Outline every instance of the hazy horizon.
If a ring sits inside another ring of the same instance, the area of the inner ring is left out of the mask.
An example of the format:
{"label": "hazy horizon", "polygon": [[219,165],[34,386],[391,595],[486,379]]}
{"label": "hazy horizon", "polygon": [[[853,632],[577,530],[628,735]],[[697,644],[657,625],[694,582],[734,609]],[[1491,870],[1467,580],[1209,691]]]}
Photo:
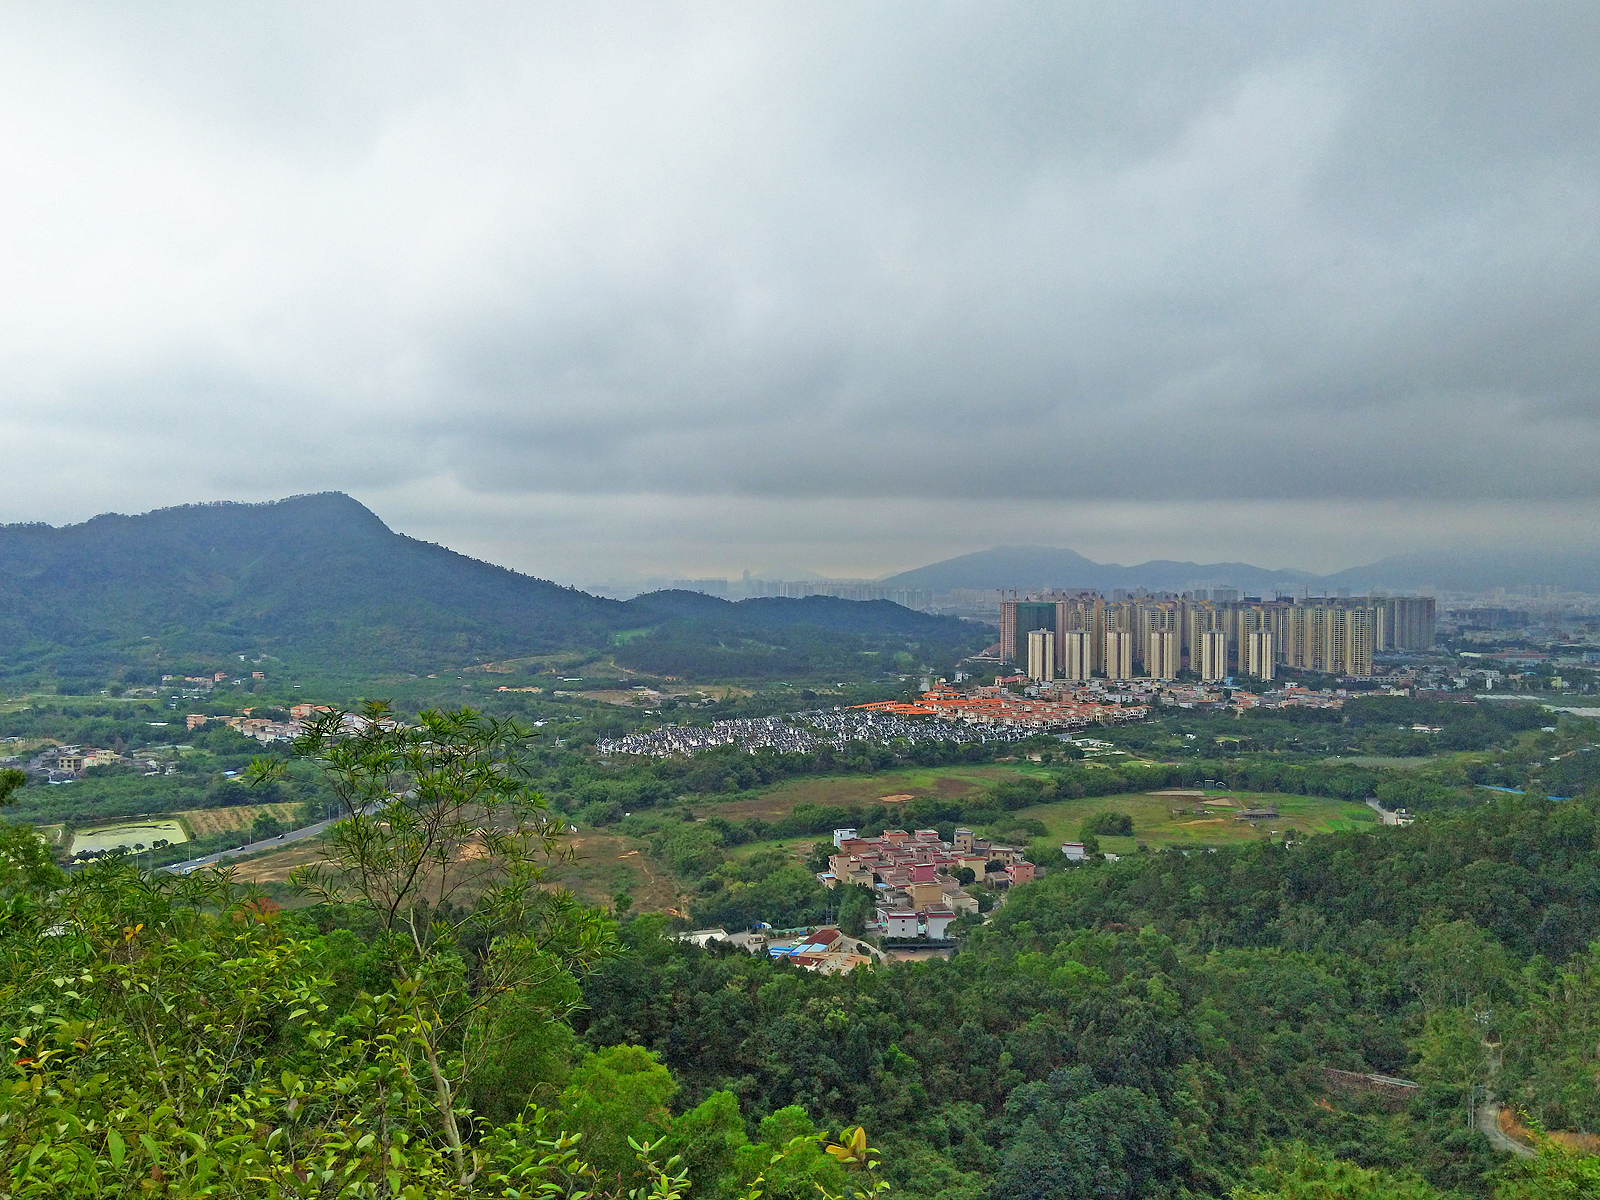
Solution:
{"label": "hazy horizon", "polygon": [[[923,561],[870,574],[831,573],[802,565],[750,566],[723,572],[662,571],[655,573],[616,571],[604,576],[568,577],[543,573],[419,534],[385,520],[384,514],[362,505],[395,533],[436,543],[447,549],[561,584],[583,588],[638,588],[642,585],[657,587],[676,582],[722,579],[736,586],[747,572],[752,580],[783,581],[825,580],[867,582],[880,581],[907,571],[994,550],[1061,551],[1076,553],[1096,567],[1129,570],[1156,563],[1191,565],[1199,572],[1211,568],[1210,574],[1198,574],[1181,586],[1237,586],[1247,591],[1262,584],[1232,575],[1225,568],[1242,567],[1265,573],[1299,574],[1312,577],[1332,575],[1347,569],[1357,569],[1375,564],[1377,559],[1361,560],[1323,571],[1309,571],[1291,564],[1252,561],[1239,557],[1200,558],[1193,555],[1153,555],[1122,560],[1098,559],[1081,553],[1076,547],[1033,543],[978,547],[953,554],[944,559]],[[198,501],[142,513],[108,512],[95,515],[101,517],[130,517],[183,508],[206,508],[219,504],[273,504],[309,498],[316,493],[304,493],[263,502],[218,500]],[[1019,577],[1001,581],[998,576],[984,587],[1037,586],[1045,580]],[[1550,580],[1509,576],[1493,586],[1503,590],[1532,583],[1549,584]],[[1093,586],[1089,580],[1054,579],[1054,586]],[[55,528],[83,523],[65,522]],[[1149,586],[1168,587],[1172,585],[1145,583]],[[1487,589],[1469,587],[1467,591],[1482,591]],[[1429,591],[1439,586],[1432,581]],[[1470,561],[1470,554],[1460,561]]]}

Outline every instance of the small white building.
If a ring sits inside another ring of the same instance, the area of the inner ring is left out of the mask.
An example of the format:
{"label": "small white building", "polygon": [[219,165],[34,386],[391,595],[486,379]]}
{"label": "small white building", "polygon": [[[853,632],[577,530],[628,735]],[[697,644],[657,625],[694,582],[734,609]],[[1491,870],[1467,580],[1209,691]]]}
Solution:
{"label": "small white building", "polygon": [[887,936],[894,938],[914,938],[918,936],[918,914],[914,911],[898,910],[887,913],[886,930]]}
{"label": "small white building", "polygon": [[1061,849],[1063,854],[1069,861],[1076,862],[1085,861],[1087,857],[1085,844],[1077,842],[1067,842],[1062,844]]}
{"label": "small white building", "polygon": [[930,909],[924,911],[924,916],[927,938],[936,940],[945,938],[948,927],[955,920],[956,914],[948,909]]}
{"label": "small white building", "polygon": [[837,828],[832,831],[832,841],[836,849],[840,847],[843,841],[856,838],[859,830],[852,828]]}
{"label": "small white building", "polygon": [[689,942],[702,948],[715,941],[730,941],[730,935],[725,929],[717,928],[711,928],[691,931],[674,935],[676,940]]}

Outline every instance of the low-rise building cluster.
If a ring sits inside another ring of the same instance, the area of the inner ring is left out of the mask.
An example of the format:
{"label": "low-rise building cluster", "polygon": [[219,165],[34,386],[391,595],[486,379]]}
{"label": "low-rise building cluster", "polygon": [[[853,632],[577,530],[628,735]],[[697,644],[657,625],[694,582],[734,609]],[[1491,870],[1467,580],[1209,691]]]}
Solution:
{"label": "low-rise building cluster", "polygon": [[1407,694],[1406,689],[1366,690],[1358,693],[1345,688],[1313,689],[1291,684],[1257,693],[1214,683],[1150,680],[1110,681],[1095,680],[1085,684],[1059,681],[1027,684],[1024,695],[1034,699],[1081,704],[1122,705],[1122,711],[1146,715],[1157,705],[1198,711],[1237,712],[1252,708],[1338,708],[1353,695]]}
{"label": "low-rise building cluster", "polygon": [[940,941],[958,913],[978,911],[977,899],[966,893],[960,876],[970,870],[972,880],[997,888],[1033,881],[1035,869],[1022,848],[997,844],[958,827],[953,842],[944,842],[935,829],[887,830],[879,837],[863,838],[853,829],[837,829],[833,836],[836,853],[829,857],[829,868],[817,876],[824,885],[832,889],[843,883],[864,886],[873,891],[876,928],[891,938],[926,938]]}
{"label": "low-rise building cluster", "polygon": [[775,959],[783,959],[805,969],[824,974],[841,974],[872,962],[879,954],[869,943],[843,934],[838,928],[830,926],[778,931],[765,924],[760,924],[750,930],[733,933],[721,928],[707,928],[674,935],[677,940],[694,944],[704,948],[719,943],[731,945],[756,955],[764,954]]}
{"label": "low-rise building cluster", "polygon": [[[186,725],[190,731],[212,724],[222,724],[264,744],[292,740],[304,733],[307,722],[336,711],[332,706],[303,703],[290,707],[290,721],[279,721],[252,716],[254,709],[246,708],[236,715],[187,714]],[[345,733],[359,733],[368,727],[369,718],[357,713],[344,713],[339,724]],[[392,718],[384,718],[377,723],[384,729],[400,728],[403,724]]]}
{"label": "low-rise building cluster", "polygon": [[283,722],[253,717],[248,709],[239,715],[213,716],[202,714],[187,714],[186,725],[189,730],[201,729],[208,724],[222,724],[264,744],[282,741],[291,741],[301,733],[302,727],[300,720]]}
{"label": "low-rise building cluster", "polygon": [[827,733],[829,742],[842,743],[853,741],[887,743],[898,740],[909,742],[928,741],[965,742],[1012,741],[1025,737],[1027,733],[1000,726],[968,725],[924,719],[931,713],[923,711],[912,713],[900,711],[908,706],[893,704],[878,704],[799,713],[797,717],[812,728]]}
{"label": "low-rise building cluster", "polygon": [[[90,768],[120,765],[135,765],[135,760],[112,749],[73,745],[47,746],[25,765],[29,773],[45,778],[47,782],[58,783],[82,778]],[[159,768],[153,760],[148,763],[150,774]]]}
{"label": "low-rise building cluster", "polygon": [[718,747],[735,746],[750,752],[764,747],[786,752],[805,752],[820,744],[820,738],[803,728],[789,723],[785,718],[775,717],[720,720],[703,727],[674,725],[617,739],[601,739],[597,741],[597,751],[602,754],[634,754],[665,757]]}
{"label": "low-rise building cluster", "polygon": [[1025,733],[1142,721],[1148,714],[1148,707],[1137,704],[1121,704],[1110,699],[1103,689],[1090,685],[1053,685],[1032,688],[1020,695],[1000,685],[963,692],[947,686],[932,688],[914,703],[878,702],[860,707],[903,717],[932,717],[970,725],[1002,727]]}
{"label": "low-rise building cluster", "polygon": [[842,746],[854,741],[887,744],[897,741],[1000,742],[1016,741],[1028,735],[1030,728],[1003,722],[962,723],[948,718],[932,721],[921,718],[938,714],[928,709],[892,703],[823,710],[810,710],[779,717],[714,721],[708,726],[673,725],[616,739],[600,739],[596,747],[600,754],[635,754],[664,757],[731,745],[752,752],[763,748],[802,753],[823,744]]}

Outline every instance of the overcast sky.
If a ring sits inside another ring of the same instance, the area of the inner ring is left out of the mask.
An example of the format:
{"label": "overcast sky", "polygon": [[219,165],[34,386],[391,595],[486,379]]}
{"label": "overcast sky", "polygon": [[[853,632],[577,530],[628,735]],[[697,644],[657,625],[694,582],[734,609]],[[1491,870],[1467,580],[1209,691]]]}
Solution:
{"label": "overcast sky", "polygon": [[874,576],[995,544],[1042,543],[1127,563],[1158,556],[1328,569],[1442,544],[1600,544],[1600,4],[1508,4],[792,4],[359,5],[4,4],[0,24],[0,520],[71,521],[192,501],[346,490],[399,530],[561,581],[792,568]]}

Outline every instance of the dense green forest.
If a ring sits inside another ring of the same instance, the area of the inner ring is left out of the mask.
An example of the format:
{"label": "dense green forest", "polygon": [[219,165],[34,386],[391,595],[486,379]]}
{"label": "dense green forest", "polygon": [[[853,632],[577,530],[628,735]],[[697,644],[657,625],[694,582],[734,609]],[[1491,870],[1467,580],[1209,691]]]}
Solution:
{"label": "dense green forest", "polygon": [[[220,876],[144,877],[116,859],[62,876],[23,828],[0,829],[0,1008],[15,1052],[0,1093],[0,1168],[15,1196],[140,1195],[648,1195],[726,1197],[896,1194],[950,1200],[1008,1197],[1467,1198],[1526,1200],[1596,1194],[1598,1164],[1551,1139],[1535,1159],[1508,1160],[1472,1127],[1472,1108],[1489,1088],[1536,1130],[1600,1132],[1600,787],[1563,802],[1448,785],[1413,826],[1191,853],[1152,852],[1050,872],[965,929],[955,958],[820,975],[738,950],[678,943],[665,916],[580,908],[539,882],[566,829],[529,785],[635,787],[643,767],[585,769],[508,722],[461,711],[347,738],[326,722],[296,748],[306,761],[257,760],[245,787],[288,787],[306,769],[355,816],[332,834],[325,866],[301,873],[288,911]],[[631,821],[685,877],[707,880],[696,916],[736,924],[751,913],[829,901],[806,865],[778,852],[726,853],[753,838],[819,831],[839,815],[824,805],[795,808],[779,827],[677,818],[664,797]],[[1153,786],[1196,765],[1094,767],[1068,757],[937,811],[928,797],[920,816],[1003,822],[1047,791]],[[1391,782],[1358,765],[1257,762],[1282,782],[1344,795]],[[1514,728],[1493,750],[1580,736]],[[1341,1086],[1370,1072],[1416,1081],[1404,1090]],[[9,775],[2,789],[18,811],[33,791]],[[649,770],[698,771],[693,759]]]}
{"label": "dense green forest", "polygon": [[[1600,1019],[1600,859],[1595,803],[1500,799],[1473,810],[1373,834],[1326,835],[1287,850],[1271,843],[1209,854],[1155,854],[1057,873],[1017,892],[950,962],[893,965],[838,978],[816,976],[730,950],[701,950],[664,940],[660,918],[639,917],[621,927],[628,954],[604,964],[586,986],[577,1025],[591,1044],[639,1043],[657,1052],[693,1101],[729,1090],[753,1117],[798,1103],[817,1119],[864,1121],[885,1151],[885,1171],[901,1191],[922,1197],[1225,1195],[1271,1147],[1300,1142],[1366,1169],[1421,1178],[1447,1194],[1488,1195],[1502,1169],[1485,1140],[1468,1127],[1466,1101],[1488,1084],[1548,1129],[1600,1129],[1595,1030]],[[1332,1096],[1323,1069],[1413,1077],[1420,1085],[1407,1102]]]}

